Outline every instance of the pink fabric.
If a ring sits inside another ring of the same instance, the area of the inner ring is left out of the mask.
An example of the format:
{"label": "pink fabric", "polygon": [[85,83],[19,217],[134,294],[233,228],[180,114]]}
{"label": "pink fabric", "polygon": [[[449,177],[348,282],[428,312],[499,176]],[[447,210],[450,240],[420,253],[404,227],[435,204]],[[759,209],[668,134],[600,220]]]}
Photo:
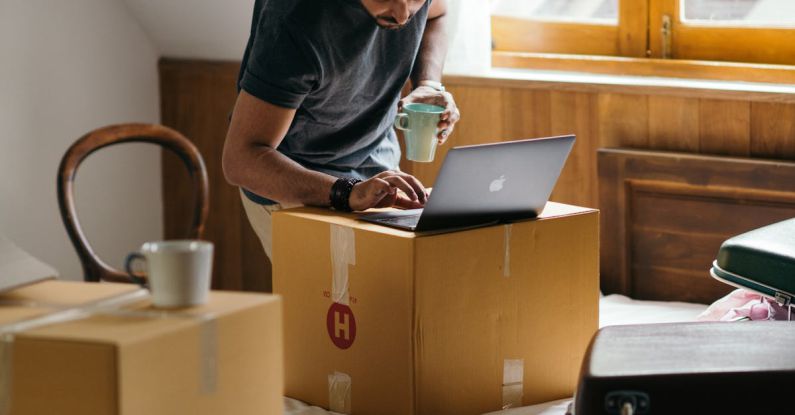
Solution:
{"label": "pink fabric", "polygon": [[700,321],[729,321],[752,320],[788,320],[788,308],[769,300],[761,295],[746,289],[737,289],[709,306],[709,308],[696,318]]}

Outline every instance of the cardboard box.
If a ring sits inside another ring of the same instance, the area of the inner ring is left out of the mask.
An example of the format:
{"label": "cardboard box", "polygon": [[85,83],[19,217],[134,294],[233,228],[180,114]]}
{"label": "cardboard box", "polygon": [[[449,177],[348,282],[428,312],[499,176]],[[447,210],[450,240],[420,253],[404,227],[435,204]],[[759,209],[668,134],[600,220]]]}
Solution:
{"label": "cardboard box", "polygon": [[281,414],[283,409],[281,303],[278,297],[252,294],[212,292],[207,305],[165,312],[150,306],[147,293],[133,285],[46,281],[0,295],[0,358],[0,413],[19,415],[56,413],[60,415],[215,414]]}
{"label": "cardboard box", "polygon": [[274,213],[274,291],[284,297],[286,395],[340,412],[359,414],[476,414],[573,396],[583,352],[598,326],[598,211],[550,202],[539,219],[510,224],[442,234],[416,234],[358,221],[353,216],[307,207]]}

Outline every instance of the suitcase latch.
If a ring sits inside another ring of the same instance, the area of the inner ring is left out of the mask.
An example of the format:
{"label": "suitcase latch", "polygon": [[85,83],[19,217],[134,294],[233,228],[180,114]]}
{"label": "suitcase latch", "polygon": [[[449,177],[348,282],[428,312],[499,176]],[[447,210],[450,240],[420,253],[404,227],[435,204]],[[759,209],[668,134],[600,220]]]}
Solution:
{"label": "suitcase latch", "polygon": [[605,409],[608,414],[613,415],[642,415],[650,413],[650,399],[648,394],[643,392],[630,390],[621,390],[619,391],[613,391],[608,393],[605,398]]}
{"label": "suitcase latch", "polygon": [[792,297],[789,295],[780,292],[776,292],[774,297],[776,302],[783,307],[790,306],[792,302]]}

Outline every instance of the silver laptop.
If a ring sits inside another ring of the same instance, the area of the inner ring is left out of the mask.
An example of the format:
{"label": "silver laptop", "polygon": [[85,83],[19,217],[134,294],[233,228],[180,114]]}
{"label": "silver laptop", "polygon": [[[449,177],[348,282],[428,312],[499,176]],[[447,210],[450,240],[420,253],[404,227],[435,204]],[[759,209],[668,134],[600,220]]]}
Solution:
{"label": "silver laptop", "polygon": [[418,209],[361,215],[359,219],[388,226],[415,231],[433,231],[475,227],[535,217],[542,211],[553,189],[575,140],[575,135],[503,142],[453,148],[447,154],[432,191],[423,209]]}

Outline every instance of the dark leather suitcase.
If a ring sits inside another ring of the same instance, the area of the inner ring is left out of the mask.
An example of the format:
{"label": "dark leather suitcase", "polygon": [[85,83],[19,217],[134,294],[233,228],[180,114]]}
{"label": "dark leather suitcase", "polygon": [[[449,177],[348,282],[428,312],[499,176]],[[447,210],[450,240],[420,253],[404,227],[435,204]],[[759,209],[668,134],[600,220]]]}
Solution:
{"label": "dark leather suitcase", "polygon": [[754,291],[774,300],[783,306],[789,306],[795,299],[795,219],[789,219],[730,238],[723,243],[710,271],[713,277],[728,284]]}
{"label": "dark leather suitcase", "polygon": [[781,321],[760,321],[754,322],[728,323],[724,322],[659,324],[605,327],[598,332],[592,340],[582,366],[574,410],[575,415],[611,414],[795,414],[795,324]]}

